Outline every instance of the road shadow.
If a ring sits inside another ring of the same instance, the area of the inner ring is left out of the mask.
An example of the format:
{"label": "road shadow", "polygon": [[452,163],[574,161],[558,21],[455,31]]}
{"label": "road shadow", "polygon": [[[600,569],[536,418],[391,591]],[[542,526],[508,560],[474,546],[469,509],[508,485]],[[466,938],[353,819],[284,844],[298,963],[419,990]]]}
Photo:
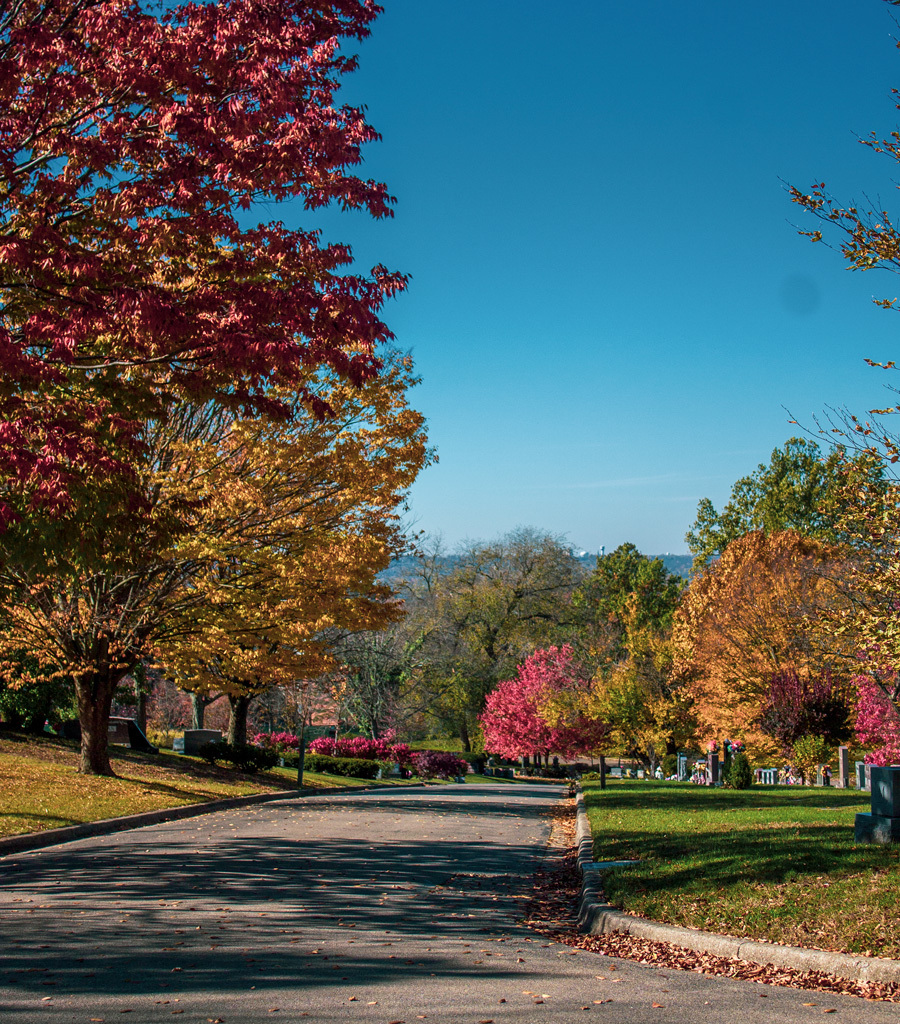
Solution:
{"label": "road shadow", "polygon": [[[520,918],[543,848],[532,843],[423,839],[395,840],[388,849],[362,837],[305,839],[235,836],[204,848],[198,836],[156,847],[140,844],[74,847],[5,863],[0,891],[22,894],[0,921],[0,984],[17,994],[115,996],[211,992],[255,987],[378,985],[402,976],[462,976],[504,978],[514,973],[515,956],[480,955],[481,965],[460,966],[458,948],[452,958],[441,951],[441,941],[503,927]],[[432,937],[432,952],[411,959],[402,954],[405,940]],[[373,952],[372,939],[386,943]]]}

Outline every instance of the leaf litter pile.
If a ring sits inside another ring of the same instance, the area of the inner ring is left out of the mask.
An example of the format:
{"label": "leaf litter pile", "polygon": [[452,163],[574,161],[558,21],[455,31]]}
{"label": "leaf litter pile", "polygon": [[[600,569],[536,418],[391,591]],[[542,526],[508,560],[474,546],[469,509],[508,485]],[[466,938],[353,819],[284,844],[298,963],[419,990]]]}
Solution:
{"label": "leaf litter pile", "polygon": [[817,971],[801,971],[715,955],[621,933],[587,935],[577,931],[577,908],[581,885],[581,877],[576,860],[574,801],[568,800],[552,813],[550,845],[552,850],[545,867],[534,875],[532,896],[526,906],[525,925],[555,941],[587,951],[649,965],[794,988],[851,995],[872,1000],[900,1002],[900,983],[884,983],[848,980]]}

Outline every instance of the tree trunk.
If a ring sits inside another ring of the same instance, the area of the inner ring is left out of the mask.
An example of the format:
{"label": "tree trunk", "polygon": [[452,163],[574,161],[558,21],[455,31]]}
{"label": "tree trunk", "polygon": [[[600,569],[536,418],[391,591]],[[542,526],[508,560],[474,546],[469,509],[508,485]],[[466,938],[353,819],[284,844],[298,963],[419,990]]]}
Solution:
{"label": "tree trunk", "polygon": [[146,734],[147,722],[148,688],[146,668],[143,662],[138,662],[132,672],[136,702],[137,724],[141,731]]}
{"label": "tree trunk", "polygon": [[203,729],[206,704],[204,697],[197,693],[193,692],[190,695],[192,710],[192,719],[191,728],[195,730]]}
{"label": "tree trunk", "polygon": [[466,752],[471,752],[471,745],[468,727],[467,720],[464,718],[460,720],[459,729],[460,740],[463,746],[463,750]]}
{"label": "tree trunk", "polygon": [[81,731],[81,756],[80,771],[88,775],[115,776],[109,760],[108,741],[109,719],[113,694],[120,679],[112,680],[107,672],[78,680],[75,685]]}
{"label": "tree trunk", "polygon": [[142,732],[146,735],[147,727],[147,714],[148,694],[142,690],[137,694],[137,723]]}
{"label": "tree trunk", "polygon": [[230,709],[227,738],[227,742],[231,744],[243,744],[247,742],[247,729],[248,711],[251,697],[246,695],[234,696],[229,694],[228,698]]}

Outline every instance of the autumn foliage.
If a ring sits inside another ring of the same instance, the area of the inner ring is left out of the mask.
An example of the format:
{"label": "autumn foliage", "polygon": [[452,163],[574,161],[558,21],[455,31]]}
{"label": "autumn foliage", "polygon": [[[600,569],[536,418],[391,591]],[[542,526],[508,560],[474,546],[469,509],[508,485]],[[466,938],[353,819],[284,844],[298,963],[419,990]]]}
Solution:
{"label": "autumn foliage", "polygon": [[673,635],[676,651],[676,670],[694,701],[694,712],[707,739],[725,733],[746,739],[759,751],[773,746],[757,724],[773,674],[790,669],[803,678],[820,676],[827,668],[839,672],[845,651],[840,650],[840,638],[832,637],[829,649],[821,646],[809,624],[839,606],[844,600],[832,577],[841,556],[835,548],[789,530],[768,534],[756,530],[730,542],[719,560],[693,580],[676,615]]}
{"label": "autumn foliage", "polygon": [[322,245],[318,233],[286,227],[283,222],[257,223],[249,213],[256,203],[297,200],[306,210],[333,204],[383,217],[392,213],[386,186],[351,174],[364,144],[378,137],[360,110],[334,101],[341,79],[356,63],[339,49],[340,38],[363,39],[381,8],[371,1],[229,0],[156,6],[132,0],[27,0],[0,6],[0,452],[0,522],[36,506],[59,513],[72,507],[72,487],[128,470],[140,447],[139,424],[181,400],[284,415],[288,408],[270,386],[287,387],[321,415],[327,407],[303,382],[310,368],[320,366],[357,385],[377,372],[376,344],[390,336],[378,309],[406,283],[403,276],[376,266],[368,276],[345,272],[352,256],[345,245]]}
{"label": "autumn foliage", "polygon": [[[862,744],[874,748],[865,757],[866,762],[878,765],[895,765],[900,763],[900,714],[883,686],[879,685],[868,675],[861,674],[854,678],[858,691],[856,715],[856,736]],[[889,692],[896,688],[889,687]]]}
{"label": "autumn foliage", "polygon": [[569,645],[536,651],[519,666],[516,678],[502,682],[486,698],[485,709],[480,718],[484,736],[485,749],[505,757],[544,756],[550,753],[573,755],[592,753],[601,750],[607,738],[606,723],[590,719],[579,713],[552,726],[547,723],[544,708],[552,697],[586,690],[587,686],[580,678]]}
{"label": "autumn foliage", "polygon": [[766,688],[759,716],[755,723],[764,733],[777,741],[784,755],[789,756],[797,740],[805,736],[820,737],[833,743],[842,742],[850,735],[849,721],[850,713],[848,688],[839,686],[827,670],[820,676],[801,677],[792,667],[773,673]]}

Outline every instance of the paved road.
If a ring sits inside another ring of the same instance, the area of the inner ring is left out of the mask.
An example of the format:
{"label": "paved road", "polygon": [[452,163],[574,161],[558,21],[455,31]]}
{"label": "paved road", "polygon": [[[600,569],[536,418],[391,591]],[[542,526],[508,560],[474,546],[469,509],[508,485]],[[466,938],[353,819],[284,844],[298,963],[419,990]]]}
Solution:
{"label": "paved road", "polygon": [[462,786],[385,790],[259,805],[0,859],[0,1021],[90,1024],[95,1021],[255,1024],[259,1022],[454,1024],[558,1024],[592,1021],[620,1024],[773,1024],[814,1021],[831,1008],[847,1024],[897,1024],[900,1006],[644,967],[551,943],[518,924],[528,879],[545,854],[548,829],[545,815],[562,793],[552,786]]}

